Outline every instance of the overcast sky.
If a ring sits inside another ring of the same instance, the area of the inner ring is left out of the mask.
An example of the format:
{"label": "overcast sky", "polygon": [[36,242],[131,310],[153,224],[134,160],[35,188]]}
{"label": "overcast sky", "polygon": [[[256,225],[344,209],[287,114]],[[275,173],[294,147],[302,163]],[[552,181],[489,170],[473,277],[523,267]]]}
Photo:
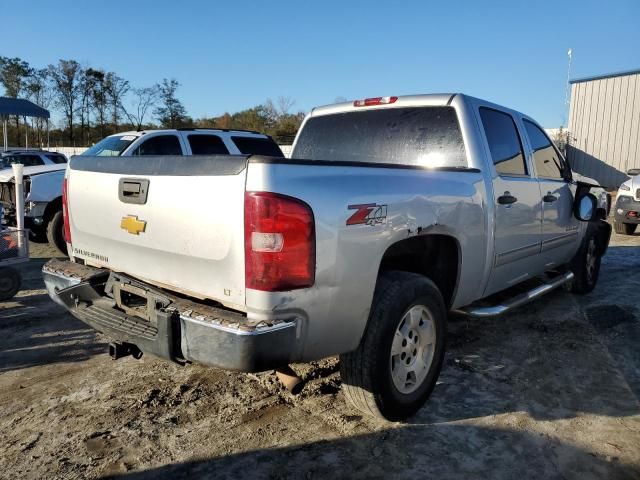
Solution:
{"label": "overcast sky", "polygon": [[339,96],[350,99],[374,96],[440,92],[462,92],[487,99],[528,113],[548,128],[567,123],[564,102],[569,47],[573,49],[572,78],[640,68],[640,0],[519,2],[515,1],[378,2],[372,1],[238,1],[127,1],[93,2],[0,0],[2,42],[0,56],[19,56],[38,68],[61,59],[75,59],[90,66],[115,71],[136,86],[147,86],[165,78],[176,78],[182,85],[178,93],[192,117],[212,116],[251,107],[271,97],[289,96],[296,100],[295,109],[307,111],[314,106],[331,103]]}

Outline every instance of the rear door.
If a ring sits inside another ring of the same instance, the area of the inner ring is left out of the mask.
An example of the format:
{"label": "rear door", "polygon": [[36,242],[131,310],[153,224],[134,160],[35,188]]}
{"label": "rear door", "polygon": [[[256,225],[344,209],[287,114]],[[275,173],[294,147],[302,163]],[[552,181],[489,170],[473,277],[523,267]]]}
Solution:
{"label": "rear door", "polygon": [[513,116],[508,112],[486,107],[479,107],[479,114],[486,141],[486,146],[492,160],[494,168],[493,184],[495,208],[495,239],[493,265],[493,273],[486,291],[486,295],[502,290],[538,273],[542,223],[540,191],[537,180],[532,174],[524,153],[523,144]]}
{"label": "rear door", "polygon": [[579,222],[573,215],[574,194],[572,185],[564,176],[567,167],[564,160],[544,131],[538,126],[529,120],[523,118],[523,122],[531,151],[532,162],[540,185],[542,205],[542,232],[541,259],[547,268],[566,262],[573,253],[578,240]]}

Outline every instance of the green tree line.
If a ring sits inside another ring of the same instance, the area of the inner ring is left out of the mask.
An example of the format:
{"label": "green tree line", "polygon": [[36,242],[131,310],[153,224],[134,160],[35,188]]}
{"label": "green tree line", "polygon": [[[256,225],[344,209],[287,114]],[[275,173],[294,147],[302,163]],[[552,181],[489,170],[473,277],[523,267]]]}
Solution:
{"label": "green tree line", "polygon": [[[220,116],[194,119],[188,113],[178,95],[180,84],[176,79],[166,79],[149,86],[134,86],[127,80],[116,73],[84,65],[74,60],[60,60],[43,68],[35,68],[22,58],[0,57],[0,82],[7,97],[28,99],[51,112],[53,118],[61,119],[50,124],[49,141],[52,146],[88,146],[108,135],[121,131],[157,128],[215,128],[255,130],[272,135],[281,143],[291,143],[304,117],[304,112],[293,112],[295,101],[288,97],[280,97],[275,101],[268,99],[263,104],[233,113],[226,112]],[[28,135],[29,146],[47,146],[46,120],[40,119],[24,119],[20,117],[12,117],[8,128],[9,144],[16,147],[24,146]]]}

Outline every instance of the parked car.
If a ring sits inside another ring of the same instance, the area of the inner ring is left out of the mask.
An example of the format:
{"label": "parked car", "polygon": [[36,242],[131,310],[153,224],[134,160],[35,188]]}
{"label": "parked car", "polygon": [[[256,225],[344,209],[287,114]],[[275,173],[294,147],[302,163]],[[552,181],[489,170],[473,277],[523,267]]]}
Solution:
{"label": "parked car", "polygon": [[65,231],[70,261],[52,260],[42,268],[49,295],[81,320],[110,337],[113,357],[146,352],[180,363],[195,362],[238,371],[262,371],[339,354],[345,396],[362,412],[396,421],[409,417],[422,405],[435,386],[444,357],[447,315],[452,311],[479,318],[499,315],[562,285],[578,294],[594,289],[611,232],[598,186],[577,177],[543,130],[532,118],[510,109],[462,94],[372,98],[312,109],[296,137],[291,159],[254,155],[204,156],[197,164],[178,156],[103,161],[97,157],[73,157],[67,174]]}
{"label": "parked car", "polygon": [[185,129],[152,130],[134,131],[121,133],[109,136],[91,147],[82,154],[86,156],[137,156],[160,155],[209,155],[232,154],[257,154],[278,157],[283,157],[282,151],[270,136],[253,131],[218,129],[183,128]]}
{"label": "parked car", "polygon": [[627,173],[631,178],[622,184],[619,188],[617,196],[614,217],[614,227],[617,234],[633,235],[640,221],[640,169],[630,169]]}
{"label": "parked car", "polygon": [[62,233],[63,228],[62,207],[62,185],[67,162],[66,156],[60,153],[40,150],[13,150],[0,153],[0,202],[4,208],[4,217],[1,222],[9,226],[16,226],[15,209],[15,193],[13,173],[11,166],[14,162],[24,164],[25,218],[25,227],[29,229],[32,240],[48,242],[57,248],[66,255],[66,245]]}

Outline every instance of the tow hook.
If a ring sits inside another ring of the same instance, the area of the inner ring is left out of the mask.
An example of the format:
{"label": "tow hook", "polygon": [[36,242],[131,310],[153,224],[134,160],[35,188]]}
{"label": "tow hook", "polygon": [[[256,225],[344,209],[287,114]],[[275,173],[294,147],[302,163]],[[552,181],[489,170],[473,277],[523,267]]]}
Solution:
{"label": "tow hook", "polygon": [[113,360],[117,360],[121,358],[126,357],[130,355],[136,359],[140,359],[142,357],[143,353],[137,346],[132,344],[126,343],[109,343],[109,354]]}
{"label": "tow hook", "polygon": [[304,387],[304,383],[302,379],[295,373],[291,367],[287,365],[276,370],[276,376],[285,387],[291,394],[296,395],[300,393]]}

